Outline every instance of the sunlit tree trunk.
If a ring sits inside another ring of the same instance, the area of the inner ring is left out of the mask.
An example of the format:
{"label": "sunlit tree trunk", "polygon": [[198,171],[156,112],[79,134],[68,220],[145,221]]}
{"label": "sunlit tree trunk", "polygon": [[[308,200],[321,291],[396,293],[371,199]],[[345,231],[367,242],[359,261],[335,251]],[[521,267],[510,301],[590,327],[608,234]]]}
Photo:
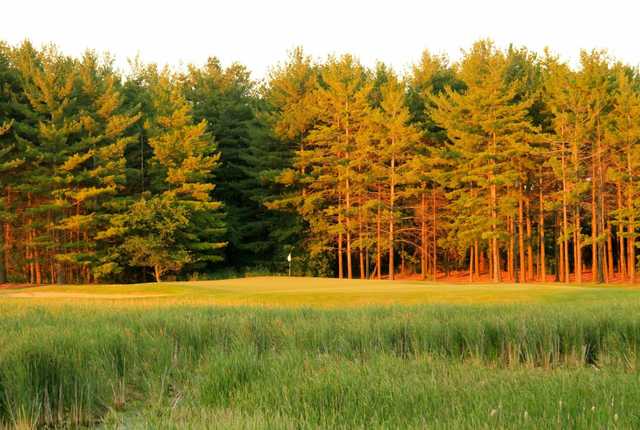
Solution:
{"label": "sunlit tree trunk", "polygon": [[476,275],[476,279],[480,279],[479,260],[479,247],[478,242],[479,241],[475,240],[474,245],[474,260],[475,258],[474,265]]}
{"label": "sunlit tree trunk", "polygon": [[422,280],[426,279],[427,267],[427,233],[426,210],[426,196],[424,190],[421,194],[421,210],[420,208],[421,216],[420,245],[421,261],[421,278]]}
{"label": "sunlit tree trunk", "polygon": [[389,230],[389,250],[388,252],[389,256],[388,269],[389,279],[393,280],[395,272],[394,261],[394,246],[395,234],[394,230],[395,224],[395,216],[394,212],[395,208],[394,204],[395,202],[395,155],[392,155],[391,159],[390,182],[389,211],[390,209]]}
{"label": "sunlit tree trunk", "polygon": [[432,227],[433,237],[432,243],[433,247],[432,254],[432,261],[433,279],[436,280],[437,278],[437,208],[436,191],[434,186],[432,189]]}
{"label": "sunlit tree trunk", "polygon": [[575,207],[574,212],[574,264],[575,280],[578,284],[582,282],[582,256],[581,233],[580,216],[579,209]]}
{"label": "sunlit tree trunk", "polygon": [[608,261],[607,270],[608,277],[607,282],[609,282],[613,278],[614,274],[614,267],[613,246],[612,231],[611,227],[610,220],[608,220],[606,229],[607,235],[607,263]]}
{"label": "sunlit tree trunk", "polygon": [[350,212],[351,208],[350,195],[350,181],[348,177],[345,184],[346,186],[346,245],[347,267],[348,279],[353,279],[352,262],[352,256],[351,237]]}
{"label": "sunlit tree trunk", "polygon": [[491,166],[489,175],[490,189],[490,200],[491,222],[491,228],[492,234],[491,241],[492,265],[493,271],[492,278],[493,282],[500,282],[500,258],[498,246],[497,230],[498,228],[497,205],[497,187],[495,181],[495,160],[493,159],[497,152],[497,145],[495,132],[492,134],[491,149],[491,155],[493,156],[491,160]]}
{"label": "sunlit tree trunk", "polygon": [[627,228],[628,236],[627,240],[628,254],[627,252],[628,260],[628,278],[631,283],[635,283],[636,250],[635,249],[635,220],[633,202],[633,180],[632,182],[633,175],[631,163],[631,145],[627,144],[627,172],[629,179],[627,186],[627,201],[628,221]]}
{"label": "sunlit tree trunk", "polygon": [[363,242],[364,238],[363,237],[363,231],[362,208],[362,201],[360,201],[358,208],[358,237],[359,245],[358,247],[359,257],[360,279],[366,279],[365,270],[364,253]]}
{"label": "sunlit tree trunk", "polygon": [[507,220],[507,231],[509,238],[509,242],[507,252],[507,274],[508,278],[511,282],[515,281],[515,266],[514,262],[515,256],[515,235],[516,237],[514,222],[514,218],[510,215]]}
{"label": "sunlit tree trunk", "polygon": [[540,261],[539,268],[540,280],[545,283],[546,280],[546,267],[545,244],[545,234],[544,211],[544,206],[543,193],[542,184],[543,186],[542,169],[540,172],[539,197],[539,220],[538,224],[539,234],[539,247]]}
{"label": "sunlit tree trunk", "polygon": [[519,262],[518,279],[520,283],[526,282],[526,267],[525,258],[524,235],[524,207],[522,192],[522,186],[519,186],[518,211],[518,246]]}
{"label": "sunlit tree trunk", "polygon": [[378,199],[376,219],[376,277],[380,280],[382,276],[382,248],[382,238],[381,225],[382,221],[381,212],[381,188],[378,184]]}
{"label": "sunlit tree trunk", "polygon": [[592,189],[591,198],[591,219],[592,241],[591,247],[592,253],[592,262],[591,266],[593,281],[596,281],[596,272],[598,269],[598,279],[600,275],[598,268],[598,253],[597,246],[598,218],[596,208],[596,189],[597,185],[596,174],[595,157],[592,157],[592,170],[591,191]]}
{"label": "sunlit tree trunk", "polygon": [[530,212],[530,205],[529,198],[526,198],[525,202],[526,212],[526,238],[527,244],[526,248],[527,252],[527,280],[530,281],[534,279],[534,270],[532,242],[532,228]]}
{"label": "sunlit tree trunk", "polygon": [[[624,224],[620,221],[622,221],[622,217],[618,217],[619,222],[616,226],[616,233],[618,240],[619,248],[618,271],[620,275],[622,280],[627,280],[627,273],[626,252],[625,239],[623,234],[624,232]],[[621,182],[619,179],[616,185],[617,203],[617,209],[619,214],[623,207],[622,200],[622,187]]]}
{"label": "sunlit tree trunk", "polygon": [[343,268],[343,242],[342,221],[341,211],[342,211],[341,197],[339,197],[338,212],[338,222],[339,226],[338,239],[338,253],[337,257],[338,261],[338,275],[339,279],[343,279],[344,275]]}
{"label": "sunlit tree trunk", "polygon": [[561,281],[568,283],[570,270],[569,267],[569,256],[568,243],[569,233],[568,224],[567,191],[566,166],[566,161],[564,151],[564,141],[562,147],[561,163],[562,165],[562,189],[563,203],[562,210],[563,216],[562,225],[563,223],[562,231],[561,252],[562,268],[564,269],[561,273]]}
{"label": "sunlit tree trunk", "polygon": [[474,272],[474,250],[473,246],[470,246],[469,249],[469,282],[473,282],[474,278],[473,276]]}

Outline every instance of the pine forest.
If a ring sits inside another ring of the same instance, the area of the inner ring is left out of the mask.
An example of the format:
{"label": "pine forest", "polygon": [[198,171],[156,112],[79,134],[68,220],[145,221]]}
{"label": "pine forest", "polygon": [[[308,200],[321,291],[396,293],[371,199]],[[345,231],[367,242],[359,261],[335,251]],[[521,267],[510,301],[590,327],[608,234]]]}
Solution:
{"label": "pine forest", "polygon": [[489,40],[481,40],[464,50],[457,61],[427,52],[402,74],[381,62],[369,69],[351,54],[314,59],[298,47],[259,81],[241,64],[224,65],[213,56],[202,65],[172,69],[131,59],[126,73],[117,69],[111,56],[90,51],[77,58],[66,55],[53,45],[38,48],[30,43],[0,45],[0,283],[30,284],[121,283],[205,278],[251,272],[285,274],[292,255],[292,274],[343,278],[453,280],[495,282],[635,282],[638,278],[638,234],[640,226],[640,71],[599,50],[580,52],[579,64],[571,65],[549,51],[539,53],[513,46],[502,49]]}

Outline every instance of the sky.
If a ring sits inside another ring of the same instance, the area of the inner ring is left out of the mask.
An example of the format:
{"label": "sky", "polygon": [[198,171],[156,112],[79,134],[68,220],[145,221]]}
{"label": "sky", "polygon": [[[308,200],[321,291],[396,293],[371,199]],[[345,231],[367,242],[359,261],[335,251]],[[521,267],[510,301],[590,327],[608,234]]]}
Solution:
{"label": "sky", "polygon": [[297,0],[151,1],[141,0],[13,0],[0,5],[0,39],[15,45],[27,38],[38,46],[53,42],[65,53],[77,56],[88,48],[114,55],[119,68],[126,72],[127,59],[139,55],[142,60],[179,68],[191,63],[202,65],[209,56],[217,56],[225,66],[235,61],[246,65],[257,80],[267,76],[269,69],[286,58],[292,48],[302,46],[306,53],[319,60],[331,54],[353,53],[368,67],[383,60],[402,74],[419,59],[423,50],[446,54],[455,61],[463,50],[480,38],[492,38],[500,48],[512,43],[541,53],[546,46],[571,64],[576,65],[580,49],[606,48],[612,56],[635,66],[640,64],[640,27],[637,22],[640,3],[633,0],[582,1],[566,0],[441,0],[435,1],[381,0]]}

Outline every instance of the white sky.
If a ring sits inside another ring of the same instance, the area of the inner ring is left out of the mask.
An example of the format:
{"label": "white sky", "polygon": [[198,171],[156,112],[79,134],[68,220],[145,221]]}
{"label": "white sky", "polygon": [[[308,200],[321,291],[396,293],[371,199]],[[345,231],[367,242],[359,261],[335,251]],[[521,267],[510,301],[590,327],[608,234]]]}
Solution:
{"label": "white sky", "polygon": [[37,45],[54,41],[67,54],[78,55],[88,47],[116,55],[119,67],[126,67],[126,59],[139,53],[143,61],[178,66],[190,63],[201,64],[210,56],[218,56],[225,65],[237,60],[249,67],[256,79],[264,77],[269,67],[284,59],[291,48],[300,45],[313,57],[321,58],[330,53],[352,52],[365,64],[371,66],[381,59],[401,72],[417,61],[425,47],[435,53],[446,53],[454,60],[477,39],[490,37],[502,48],[512,42],[540,52],[546,46],[574,64],[580,49],[607,48],[612,55],[633,65],[640,65],[639,24],[640,2],[632,0],[525,0],[439,0],[435,1],[381,0],[272,0],[180,1],[106,0],[4,0],[0,6],[0,39],[15,44],[27,38]]}

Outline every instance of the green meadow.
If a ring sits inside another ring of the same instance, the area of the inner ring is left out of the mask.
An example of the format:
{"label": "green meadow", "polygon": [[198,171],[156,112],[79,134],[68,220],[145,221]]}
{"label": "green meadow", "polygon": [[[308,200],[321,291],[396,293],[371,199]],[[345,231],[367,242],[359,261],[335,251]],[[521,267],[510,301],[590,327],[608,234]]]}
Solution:
{"label": "green meadow", "polygon": [[102,428],[106,429],[219,428],[257,429],[382,428],[640,428],[640,289],[623,285],[612,287],[530,284],[475,285],[393,281],[343,281],[307,278],[249,278],[231,280],[132,285],[60,286],[0,290],[0,426],[8,428]]}

